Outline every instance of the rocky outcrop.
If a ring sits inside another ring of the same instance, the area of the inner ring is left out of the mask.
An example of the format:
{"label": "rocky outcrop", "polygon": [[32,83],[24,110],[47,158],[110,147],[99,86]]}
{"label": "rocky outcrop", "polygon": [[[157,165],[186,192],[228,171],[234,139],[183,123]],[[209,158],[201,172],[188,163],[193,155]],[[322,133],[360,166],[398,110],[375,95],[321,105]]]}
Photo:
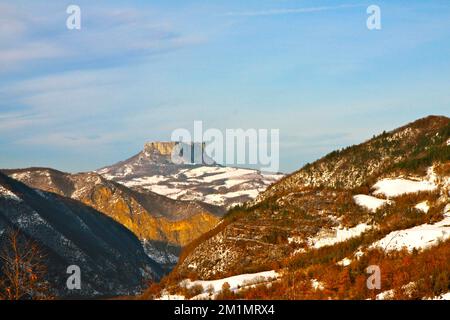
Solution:
{"label": "rocky outcrop", "polygon": [[165,142],[145,142],[141,158],[160,164],[176,165],[185,164],[215,165],[214,160],[209,157],[205,152],[205,143],[201,143]]}
{"label": "rocky outcrop", "polygon": [[144,152],[146,153],[153,154],[157,154],[169,156],[171,155],[174,149],[179,143],[177,142],[146,142],[144,146]]}

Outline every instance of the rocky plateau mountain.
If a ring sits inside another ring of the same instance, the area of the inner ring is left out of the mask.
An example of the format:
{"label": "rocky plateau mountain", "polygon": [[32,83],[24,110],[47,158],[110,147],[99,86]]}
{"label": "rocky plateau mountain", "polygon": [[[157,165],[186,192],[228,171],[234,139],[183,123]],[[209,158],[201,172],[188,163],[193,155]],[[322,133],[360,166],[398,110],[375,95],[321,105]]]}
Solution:
{"label": "rocky plateau mountain", "polygon": [[182,163],[174,163],[172,157],[179,150],[177,142],[150,142],[145,144],[144,149],[131,158],[113,165],[95,171],[107,179],[120,183],[132,189],[145,189],[168,197],[172,199],[192,201],[198,201],[227,208],[254,199],[257,195],[284,175],[279,173],[267,173],[256,170],[221,166],[215,163],[204,151],[202,144],[195,143],[191,146],[192,151],[187,159],[183,158]]}

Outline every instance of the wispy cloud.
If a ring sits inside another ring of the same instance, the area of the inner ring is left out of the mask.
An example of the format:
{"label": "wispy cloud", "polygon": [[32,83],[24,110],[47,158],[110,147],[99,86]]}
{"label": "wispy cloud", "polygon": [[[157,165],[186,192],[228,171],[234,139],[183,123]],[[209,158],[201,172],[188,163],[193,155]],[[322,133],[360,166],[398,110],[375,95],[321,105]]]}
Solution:
{"label": "wispy cloud", "polygon": [[17,47],[11,48],[0,49],[0,69],[3,71],[8,71],[15,68],[23,63],[29,62],[29,61],[46,59],[62,57],[66,55],[65,51],[56,45],[50,43],[42,42],[33,42],[31,43],[27,43]]}
{"label": "wispy cloud", "polygon": [[324,6],[316,7],[298,8],[276,9],[265,10],[259,11],[251,11],[233,12],[229,12],[224,15],[228,16],[244,16],[248,17],[265,16],[281,15],[292,14],[296,14],[311,13],[316,12],[329,11],[341,9],[358,7],[363,6],[360,4],[342,4],[344,5],[332,6]]}
{"label": "wispy cloud", "polygon": [[61,66],[74,66],[77,70],[94,65],[103,66],[125,65],[133,61],[139,61],[154,55],[158,55],[205,42],[206,38],[201,34],[189,33],[179,28],[150,8],[143,10],[137,8],[106,6],[82,6],[83,17],[81,31],[70,31],[65,28],[65,22],[66,12],[60,7],[53,7],[40,4],[34,4],[28,10],[22,11],[18,5],[0,5],[0,74],[27,68],[31,63],[39,62],[39,68]]}
{"label": "wispy cloud", "polygon": [[14,131],[18,129],[22,129],[32,125],[36,125],[37,123],[41,123],[46,120],[39,116],[24,112],[9,112],[7,113],[0,113],[0,133],[4,134],[10,131]]}

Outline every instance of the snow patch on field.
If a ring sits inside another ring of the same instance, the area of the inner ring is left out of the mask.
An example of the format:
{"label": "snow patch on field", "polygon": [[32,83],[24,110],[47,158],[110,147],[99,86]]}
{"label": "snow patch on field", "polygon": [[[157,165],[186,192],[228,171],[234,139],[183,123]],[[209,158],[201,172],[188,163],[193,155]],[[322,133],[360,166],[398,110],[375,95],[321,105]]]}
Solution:
{"label": "snow patch on field", "polygon": [[427,201],[424,201],[419,203],[414,207],[417,209],[424,212],[425,213],[427,213],[428,212],[430,207],[429,206]]}
{"label": "snow patch on field", "polygon": [[149,190],[158,194],[166,196],[173,199],[176,199],[183,194],[181,189],[165,185],[159,185],[155,184],[157,185],[145,186],[145,189]]}
{"label": "snow patch on field", "polygon": [[[183,280],[178,284],[182,287],[189,289],[201,285],[204,291],[206,291],[190,299],[193,300],[201,300],[214,299],[222,290],[223,285],[227,282],[230,286],[230,291],[237,292],[244,288],[250,288],[260,284],[264,284],[269,285],[280,277],[280,274],[273,270],[250,274],[242,274],[221,279],[215,280],[200,280],[192,281],[188,279]],[[182,295],[174,295],[163,291],[162,296],[156,300],[185,300],[186,298]]]}
{"label": "snow patch on field", "polygon": [[[436,296],[432,298],[431,299],[431,300],[450,300],[450,292],[447,292],[447,293],[439,295],[440,296]],[[426,300],[430,300],[430,299],[426,299]]]}
{"label": "snow patch on field", "polygon": [[324,286],[322,282],[321,282],[316,279],[311,279],[311,285],[313,289],[317,291],[318,290],[324,290]]}
{"label": "snow patch on field", "polygon": [[382,248],[387,251],[401,250],[403,247],[411,251],[414,249],[424,249],[436,245],[440,241],[444,241],[450,238],[450,215],[448,211],[450,205],[447,205],[445,210],[444,219],[434,224],[424,224],[411,228],[402,230],[394,231],[390,233],[382,239],[376,242],[371,245],[372,248]]}
{"label": "snow patch on field", "polygon": [[394,295],[395,295],[395,291],[392,289],[390,290],[384,291],[376,295],[375,299],[378,300],[389,300],[393,299]]}
{"label": "snow patch on field", "polygon": [[168,179],[165,177],[160,175],[157,175],[153,176],[148,176],[144,177],[134,178],[132,180],[128,181],[125,183],[123,184],[129,187],[136,186],[140,186],[156,184],[160,182],[166,181]]}
{"label": "snow patch on field", "polygon": [[206,174],[215,174],[222,173],[226,172],[226,168],[220,167],[215,167],[203,166],[193,169],[187,170],[183,170],[183,172],[182,172],[186,177],[191,178],[199,177]]}
{"label": "snow patch on field", "polygon": [[[394,297],[396,292],[394,289],[390,289],[382,292],[376,295],[376,300],[392,300]],[[416,288],[416,283],[414,282],[410,282],[407,284],[402,286],[402,290],[406,295],[411,296],[411,295],[414,291]]]}
{"label": "snow patch on field", "polygon": [[352,260],[346,257],[346,258],[343,259],[337,262],[336,264],[341,266],[345,267],[351,264]]}
{"label": "snow patch on field", "polygon": [[202,285],[203,289],[207,291],[192,298],[192,300],[214,299],[222,290],[223,284],[228,283],[230,287],[230,291],[237,292],[242,289],[246,288],[250,288],[263,284],[269,285],[280,277],[279,273],[273,270],[250,274],[243,274],[221,279],[208,281],[200,280],[194,281],[186,280],[179,284],[189,289],[194,286]]}
{"label": "snow patch on field", "polygon": [[242,287],[254,284],[261,283],[278,279],[279,275],[276,271],[272,270],[257,273],[249,274],[242,274],[226,278],[215,280],[200,280],[192,281],[188,279],[183,281],[181,285],[189,289],[194,286],[201,285],[205,290],[209,288],[213,288],[214,292],[218,293],[222,290],[222,286],[227,282],[230,286],[230,291],[236,291]]}
{"label": "snow patch on field", "polygon": [[383,200],[372,196],[361,194],[357,195],[353,197],[356,204],[358,205],[366,208],[373,212],[374,212],[383,206],[390,203],[390,201],[388,200]]}
{"label": "snow patch on field", "polygon": [[223,168],[226,169],[223,173],[217,174],[210,176],[205,176],[202,180],[208,183],[209,183],[214,181],[227,179],[228,180],[234,178],[241,177],[250,174],[254,173],[254,170],[247,169],[229,168]]}
{"label": "snow patch on field", "polygon": [[437,187],[433,182],[421,180],[422,181],[416,181],[407,179],[399,178],[393,179],[387,178],[379,181],[372,187],[377,190],[372,194],[379,195],[384,195],[390,198],[398,196],[405,194],[426,191],[434,191]]}
{"label": "snow patch on field", "polygon": [[209,194],[204,197],[203,200],[206,203],[220,206],[224,205],[225,201],[229,199],[237,198],[246,196],[252,199],[256,198],[260,191],[252,189],[254,190],[246,190],[231,192],[223,194]]}
{"label": "snow patch on field", "polygon": [[185,297],[181,295],[162,294],[160,298],[154,299],[157,300],[185,300]]}
{"label": "snow patch on field", "polygon": [[330,236],[324,236],[320,235],[308,239],[309,246],[316,248],[320,248],[325,246],[329,246],[333,245],[337,243],[343,242],[355,237],[359,236],[366,231],[372,227],[364,223],[361,223],[352,228],[336,228],[331,231],[332,235]]}

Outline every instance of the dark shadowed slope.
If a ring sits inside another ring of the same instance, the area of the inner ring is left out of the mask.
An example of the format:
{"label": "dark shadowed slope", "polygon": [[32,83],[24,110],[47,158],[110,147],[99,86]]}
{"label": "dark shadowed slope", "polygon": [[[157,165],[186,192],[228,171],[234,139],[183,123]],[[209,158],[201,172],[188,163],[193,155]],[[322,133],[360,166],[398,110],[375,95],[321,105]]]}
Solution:
{"label": "dark shadowed slope", "polygon": [[[18,230],[41,247],[47,257],[45,262],[49,270],[48,275],[48,280],[56,290],[57,296],[81,296],[86,297],[129,294],[137,293],[149,281],[158,279],[162,272],[158,264],[151,260],[145,253],[139,240],[127,229],[110,218],[90,207],[79,202],[56,194],[33,189],[20,182],[10,178],[0,172],[0,233],[2,237],[2,245],[6,245],[4,236],[9,228]],[[81,268],[82,278],[82,290],[70,291],[66,290],[67,268],[71,265],[77,265]]]}

